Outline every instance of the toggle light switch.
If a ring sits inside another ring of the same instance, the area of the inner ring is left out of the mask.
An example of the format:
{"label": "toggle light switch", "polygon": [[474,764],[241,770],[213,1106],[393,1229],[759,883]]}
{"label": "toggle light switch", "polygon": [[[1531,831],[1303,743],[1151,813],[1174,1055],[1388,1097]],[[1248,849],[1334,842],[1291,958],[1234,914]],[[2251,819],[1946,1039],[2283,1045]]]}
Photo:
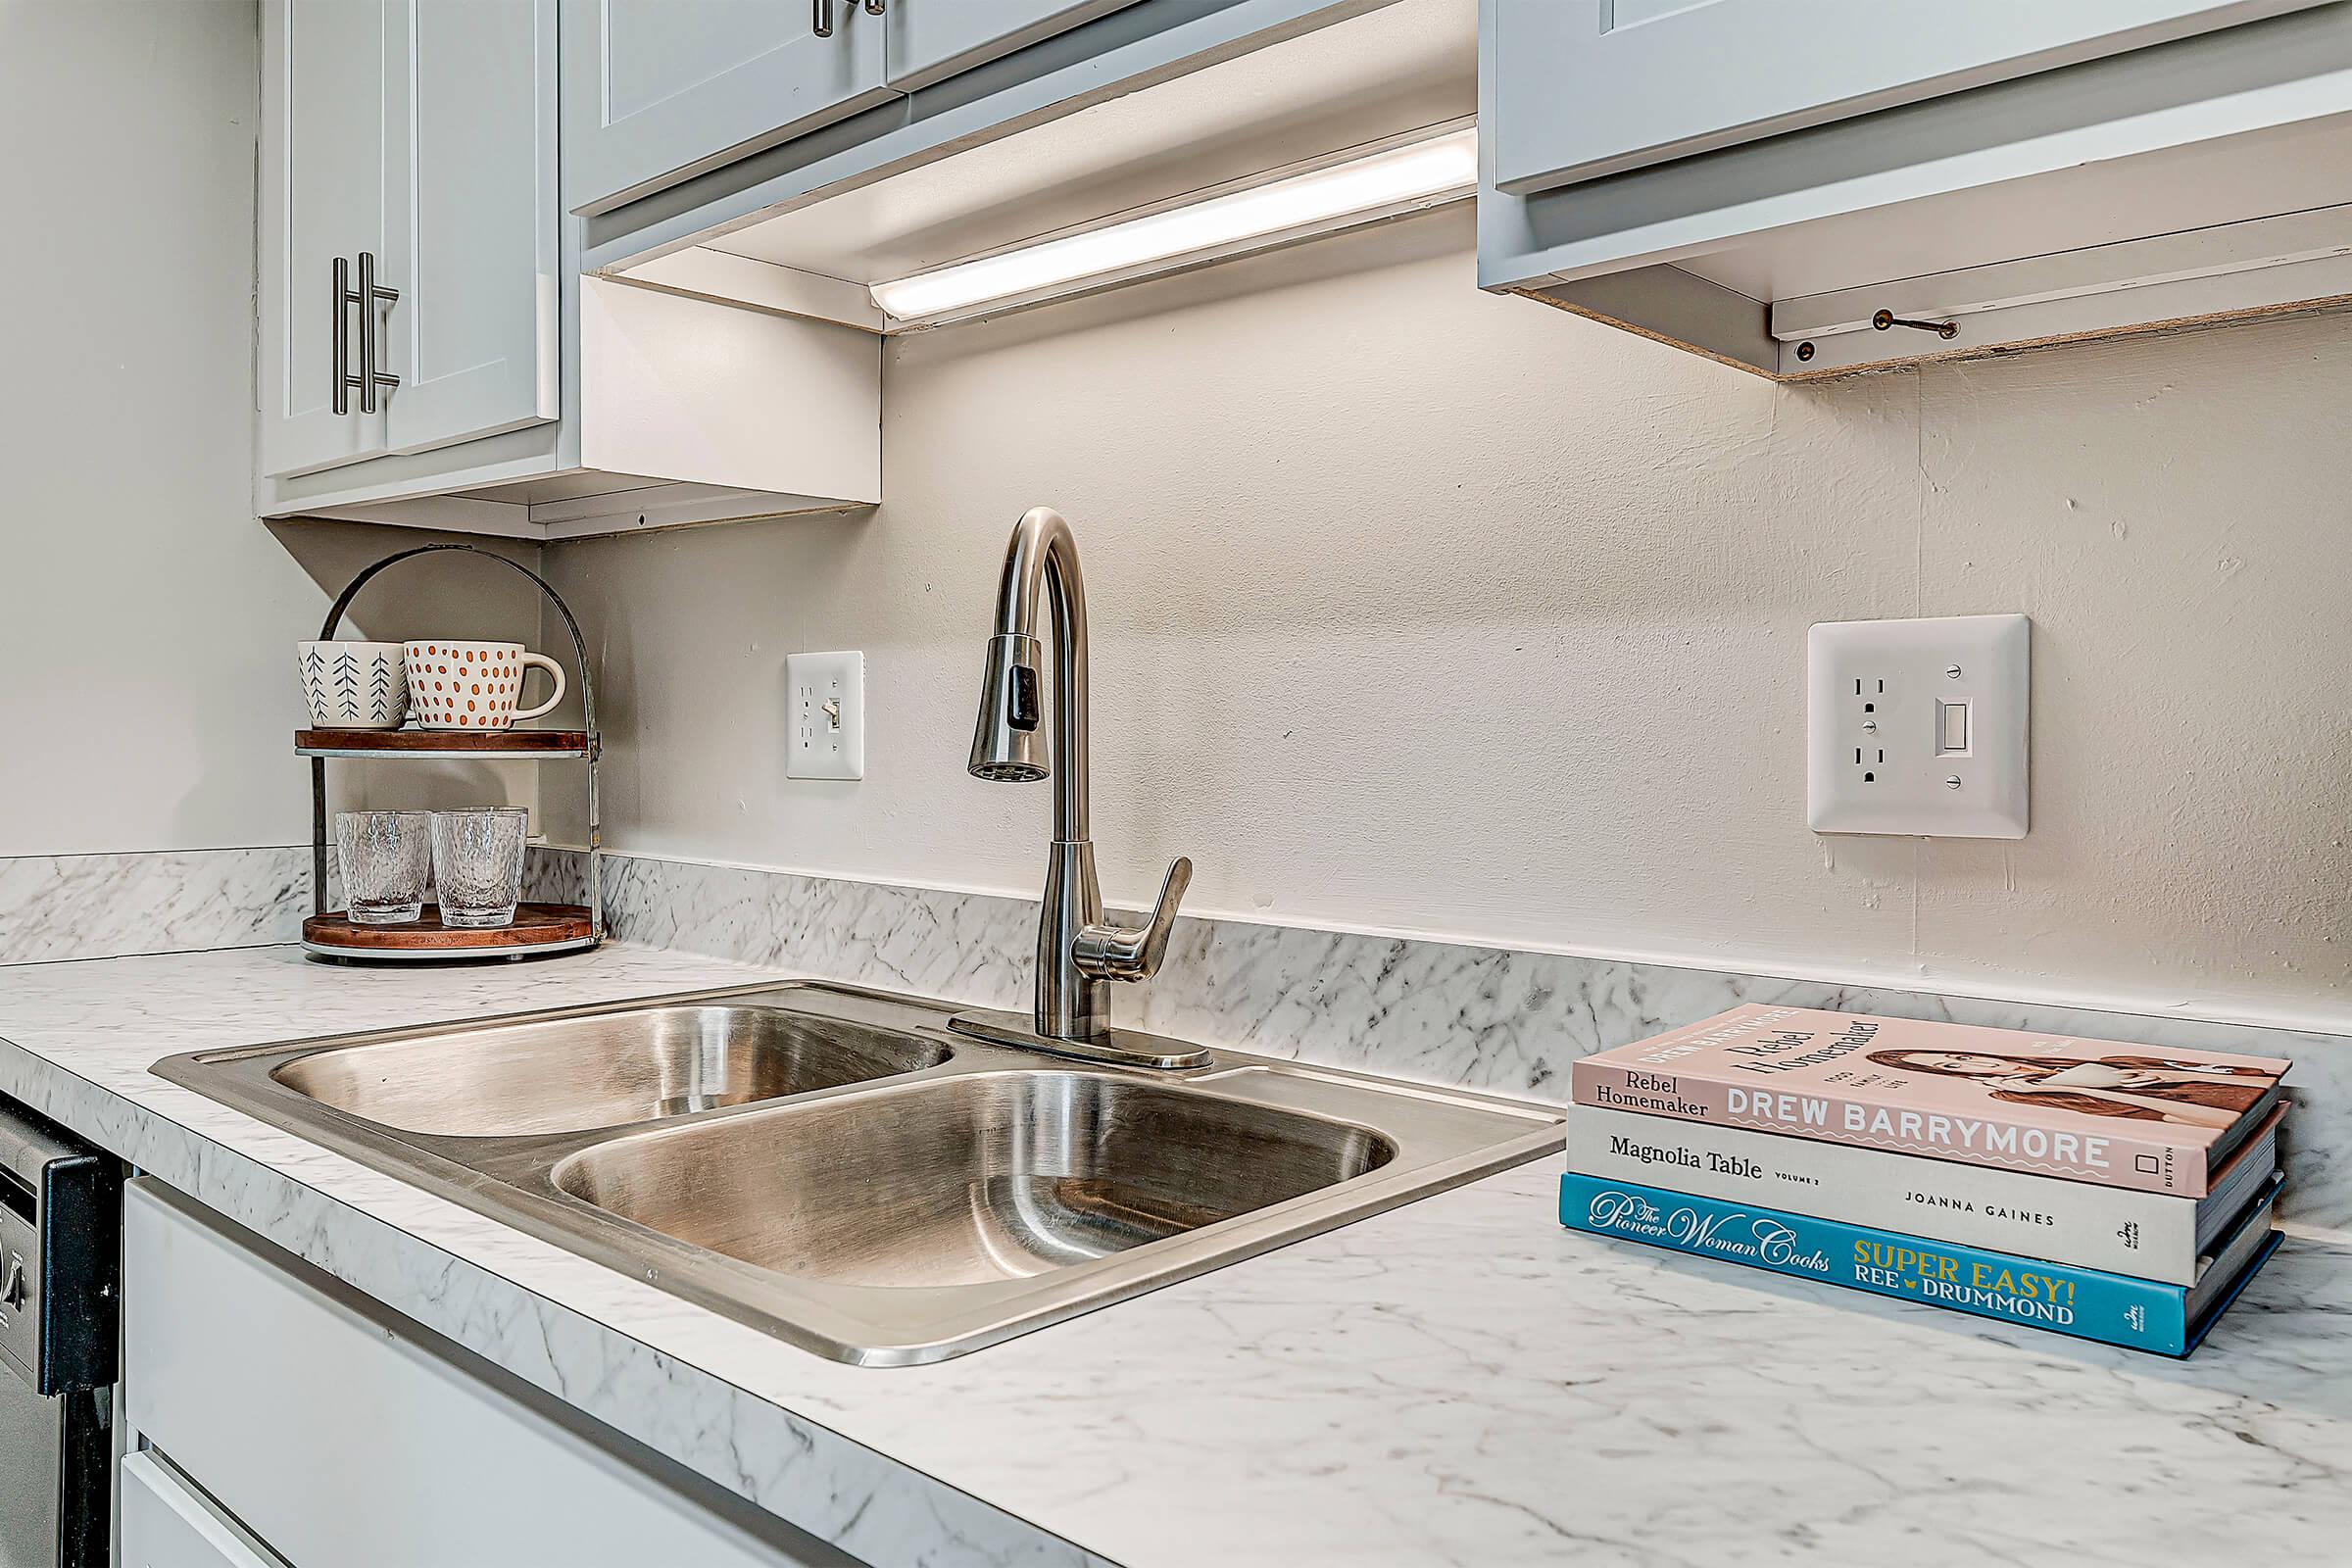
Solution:
{"label": "toggle light switch", "polygon": [[1938,703],[1938,755],[1965,754],[1969,748],[1969,704],[1963,703]]}

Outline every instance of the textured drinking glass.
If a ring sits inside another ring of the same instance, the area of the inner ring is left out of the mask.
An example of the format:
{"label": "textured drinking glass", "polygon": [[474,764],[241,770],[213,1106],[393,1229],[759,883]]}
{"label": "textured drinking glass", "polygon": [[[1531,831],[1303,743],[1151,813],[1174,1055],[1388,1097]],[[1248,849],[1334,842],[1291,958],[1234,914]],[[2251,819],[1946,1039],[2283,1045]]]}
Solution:
{"label": "textured drinking glass", "polygon": [[360,924],[397,924],[419,919],[432,862],[430,813],[424,811],[358,810],[335,813],[340,867],[347,891],[349,918]]}
{"label": "textured drinking glass", "polygon": [[486,808],[433,812],[431,822],[431,858],[441,918],[445,926],[470,928],[503,927],[513,923],[520,895],[528,811],[519,808]]}

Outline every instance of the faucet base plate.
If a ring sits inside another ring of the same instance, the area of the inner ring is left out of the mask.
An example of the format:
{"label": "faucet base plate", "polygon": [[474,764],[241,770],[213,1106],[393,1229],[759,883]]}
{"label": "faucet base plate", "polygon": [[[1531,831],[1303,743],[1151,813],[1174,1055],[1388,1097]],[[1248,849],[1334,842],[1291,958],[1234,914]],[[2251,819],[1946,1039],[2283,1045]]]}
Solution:
{"label": "faucet base plate", "polygon": [[1025,1049],[1071,1059],[1152,1069],[1188,1069],[1209,1065],[1211,1051],[1196,1044],[1145,1032],[1118,1028],[1108,1029],[1101,1042],[1066,1039],[1040,1034],[1030,1013],[977,1009],[956,1013],[948,1020],[949,1029],[997,1044]]}

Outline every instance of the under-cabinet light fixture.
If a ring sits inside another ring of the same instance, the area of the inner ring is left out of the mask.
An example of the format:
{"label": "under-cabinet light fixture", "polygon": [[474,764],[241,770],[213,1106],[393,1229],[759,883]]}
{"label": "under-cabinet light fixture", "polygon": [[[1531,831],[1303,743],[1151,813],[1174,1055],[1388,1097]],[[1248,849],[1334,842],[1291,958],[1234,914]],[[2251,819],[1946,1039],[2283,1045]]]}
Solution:
{"label": "under-cabinet light fixture", "polygon": [[1047,299],[1164,272],[1332,231],[1471,195],[1477,184],[1476,128],[1463,126],[1286,175],[1281,171],[1240,189],[1227,185],[1137,216],[871,286],[872,301],[897,322],[924,322]]}

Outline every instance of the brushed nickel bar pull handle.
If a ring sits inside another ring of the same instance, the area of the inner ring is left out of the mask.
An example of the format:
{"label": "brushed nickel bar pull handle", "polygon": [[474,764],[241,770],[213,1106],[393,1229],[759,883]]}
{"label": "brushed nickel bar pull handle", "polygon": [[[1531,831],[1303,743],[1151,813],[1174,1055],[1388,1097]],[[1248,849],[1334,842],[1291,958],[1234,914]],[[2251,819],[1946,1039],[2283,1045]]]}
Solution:
{"label": "brushed nickel bar pull handle", "polygon": [[819,38],[828,38],[835,34],[832,0],[813,0],[812,33]]}
{"label": "brushed nickel bar pull handle", "polygon": [[400,383],[399,376],[378,370],[378,302],[388,307],[400,299],[399,291],[377,285],[375,281],[375,259],[371,253],[364,251],[359,254],[359,287],[357,292],[362,314],[361,329],[360,407],[363,414],[374,414],[378,409],[377,390],[397,388]]}
{"label": "brushed nickel bar pull handle", "polygon": [[333,260],[333,321],[331,340],[333,361],[330,405],[334,415],[343,416],[349,413],[349,391],[352,381],[348,368],[349,335],[347,310],[352,298],[349,280],[349,262],[339,254]]}
{"label": "brushed nickel bar pull handle", "polygon": [[886,5],[886,0],[864,0],[863,8],[868,15],[879,17],[885,15]]}

